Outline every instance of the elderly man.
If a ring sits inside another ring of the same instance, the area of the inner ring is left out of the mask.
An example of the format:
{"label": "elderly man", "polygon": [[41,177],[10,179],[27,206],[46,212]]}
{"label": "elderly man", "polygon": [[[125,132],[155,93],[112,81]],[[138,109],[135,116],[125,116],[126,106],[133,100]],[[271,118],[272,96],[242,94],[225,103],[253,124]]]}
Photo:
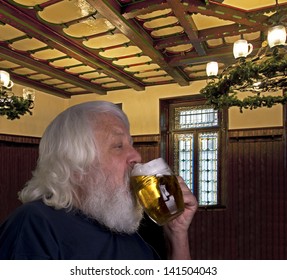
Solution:
{"label": "elderly man", "polygon": [[[129,122],[122,110],[112,103],[101,101],[94,101],[81,104],[71,107],[56,117],[46,130],[40,142],[38,163],[31,179],[19,194],[19,198],[23,203],[3,224],[0,229],[0,259],[157,259],[158,255],[154,251],[140,236],[137,231],[143,216],[143,211],[130,188],[129,178],[132,169],[135,164],[141,161],[141,157],[133,146],[129,130]],[[180,177],[178,179],[184,194],[185,210],[182,215],[164,226],[164,231],[168,241],[169,255],[170,259],[190,259],[190,254],[188,236],[188,229],[197,208],[197,201]]]}

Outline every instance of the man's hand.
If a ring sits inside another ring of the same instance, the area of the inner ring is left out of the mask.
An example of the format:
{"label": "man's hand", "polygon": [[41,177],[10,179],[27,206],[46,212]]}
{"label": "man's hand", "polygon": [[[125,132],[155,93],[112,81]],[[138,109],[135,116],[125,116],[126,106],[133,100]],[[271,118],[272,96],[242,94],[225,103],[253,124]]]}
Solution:
{"label": "man's hand", "polygon": [[195,197],[189,189],[182,178],[178,176],[177,178],[183,193],[183,197],[185,205],[184,212],[179,216],[165,225],[164,228],[164,232],[167,240],[168,246],[168,250],[169,258],[174,259],[189,259],[191,258],[190,254],[189,245],[188,230],[191,223],[196,212],[198,205],[197,201]]}

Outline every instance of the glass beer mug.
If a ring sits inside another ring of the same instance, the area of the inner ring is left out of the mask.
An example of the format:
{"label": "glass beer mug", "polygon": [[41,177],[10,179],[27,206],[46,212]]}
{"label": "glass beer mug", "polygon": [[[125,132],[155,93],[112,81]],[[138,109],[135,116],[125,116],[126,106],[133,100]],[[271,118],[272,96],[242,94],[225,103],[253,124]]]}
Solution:
{"label": "glass beer mug", "polygon": [[158,158],[144,164],[136,164],[133,169],[131,175],[131,185],[141,205],[143,206],[144,210],[151,219],[159,225],[163,225],[180,215],[184,210],[183,195],[177,179],[166,163],[162,158]]}
{"label": "glass beer mug", "polygon": [[235,59],[243,57],[244,58],[248,56],[253,50],[253,46],[252,44],[247,42],[247,40],[245,40],[241,39],[236,41],[233,46],[233,52]]}

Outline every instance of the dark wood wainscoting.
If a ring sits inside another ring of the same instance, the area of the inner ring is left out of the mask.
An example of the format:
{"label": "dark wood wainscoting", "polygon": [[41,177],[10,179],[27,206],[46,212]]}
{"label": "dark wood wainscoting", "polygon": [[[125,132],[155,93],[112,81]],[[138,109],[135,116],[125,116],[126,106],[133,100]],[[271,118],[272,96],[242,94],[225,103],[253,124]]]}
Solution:
{"label": "dark wood wainscoting", "polygon": [[32,170],[35,168],[38,155],[38,146],[40,139],[31,137],[17,136],[6,135],[0,134],[0,223],[8,216],[10,212],[16,208],[21,203],[18,199],[17,194],[23,187],[26,181],[30,179]]}
{"label": "dark wood wainscoting", "polygon": [[140,136],[133,136],[134,146],[139,153],[141,154],[142,158],[142,162],[146,162],[156,158],[160,156],[160,135],[142,135]]}
{"label": "dark wood wainscoting", "polygon": [[287,200],[286,177],[285,152],[282,129],[259,130],[253,131],[249,130],[244,132],[235,131],[230,134],[229,155],[229,162],[230,166],[229,170],[231,186],[229,191],[230,201],[229,206],[232,217],[236,217],[233,228],[237,242],[237,249],[236,254],[237,258],[259,259],[287,259]]}

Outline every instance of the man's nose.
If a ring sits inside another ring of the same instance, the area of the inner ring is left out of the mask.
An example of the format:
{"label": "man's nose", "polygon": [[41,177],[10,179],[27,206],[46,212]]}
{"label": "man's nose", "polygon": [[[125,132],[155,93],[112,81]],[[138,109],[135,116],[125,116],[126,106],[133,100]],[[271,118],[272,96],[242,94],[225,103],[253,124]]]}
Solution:
{"label": "man's nose", "polygon": [[133,146],[131,150],[131,155],[129,159],[129,165],[132,167],[137,163],[141,162],[142,159],[140,154]]}

